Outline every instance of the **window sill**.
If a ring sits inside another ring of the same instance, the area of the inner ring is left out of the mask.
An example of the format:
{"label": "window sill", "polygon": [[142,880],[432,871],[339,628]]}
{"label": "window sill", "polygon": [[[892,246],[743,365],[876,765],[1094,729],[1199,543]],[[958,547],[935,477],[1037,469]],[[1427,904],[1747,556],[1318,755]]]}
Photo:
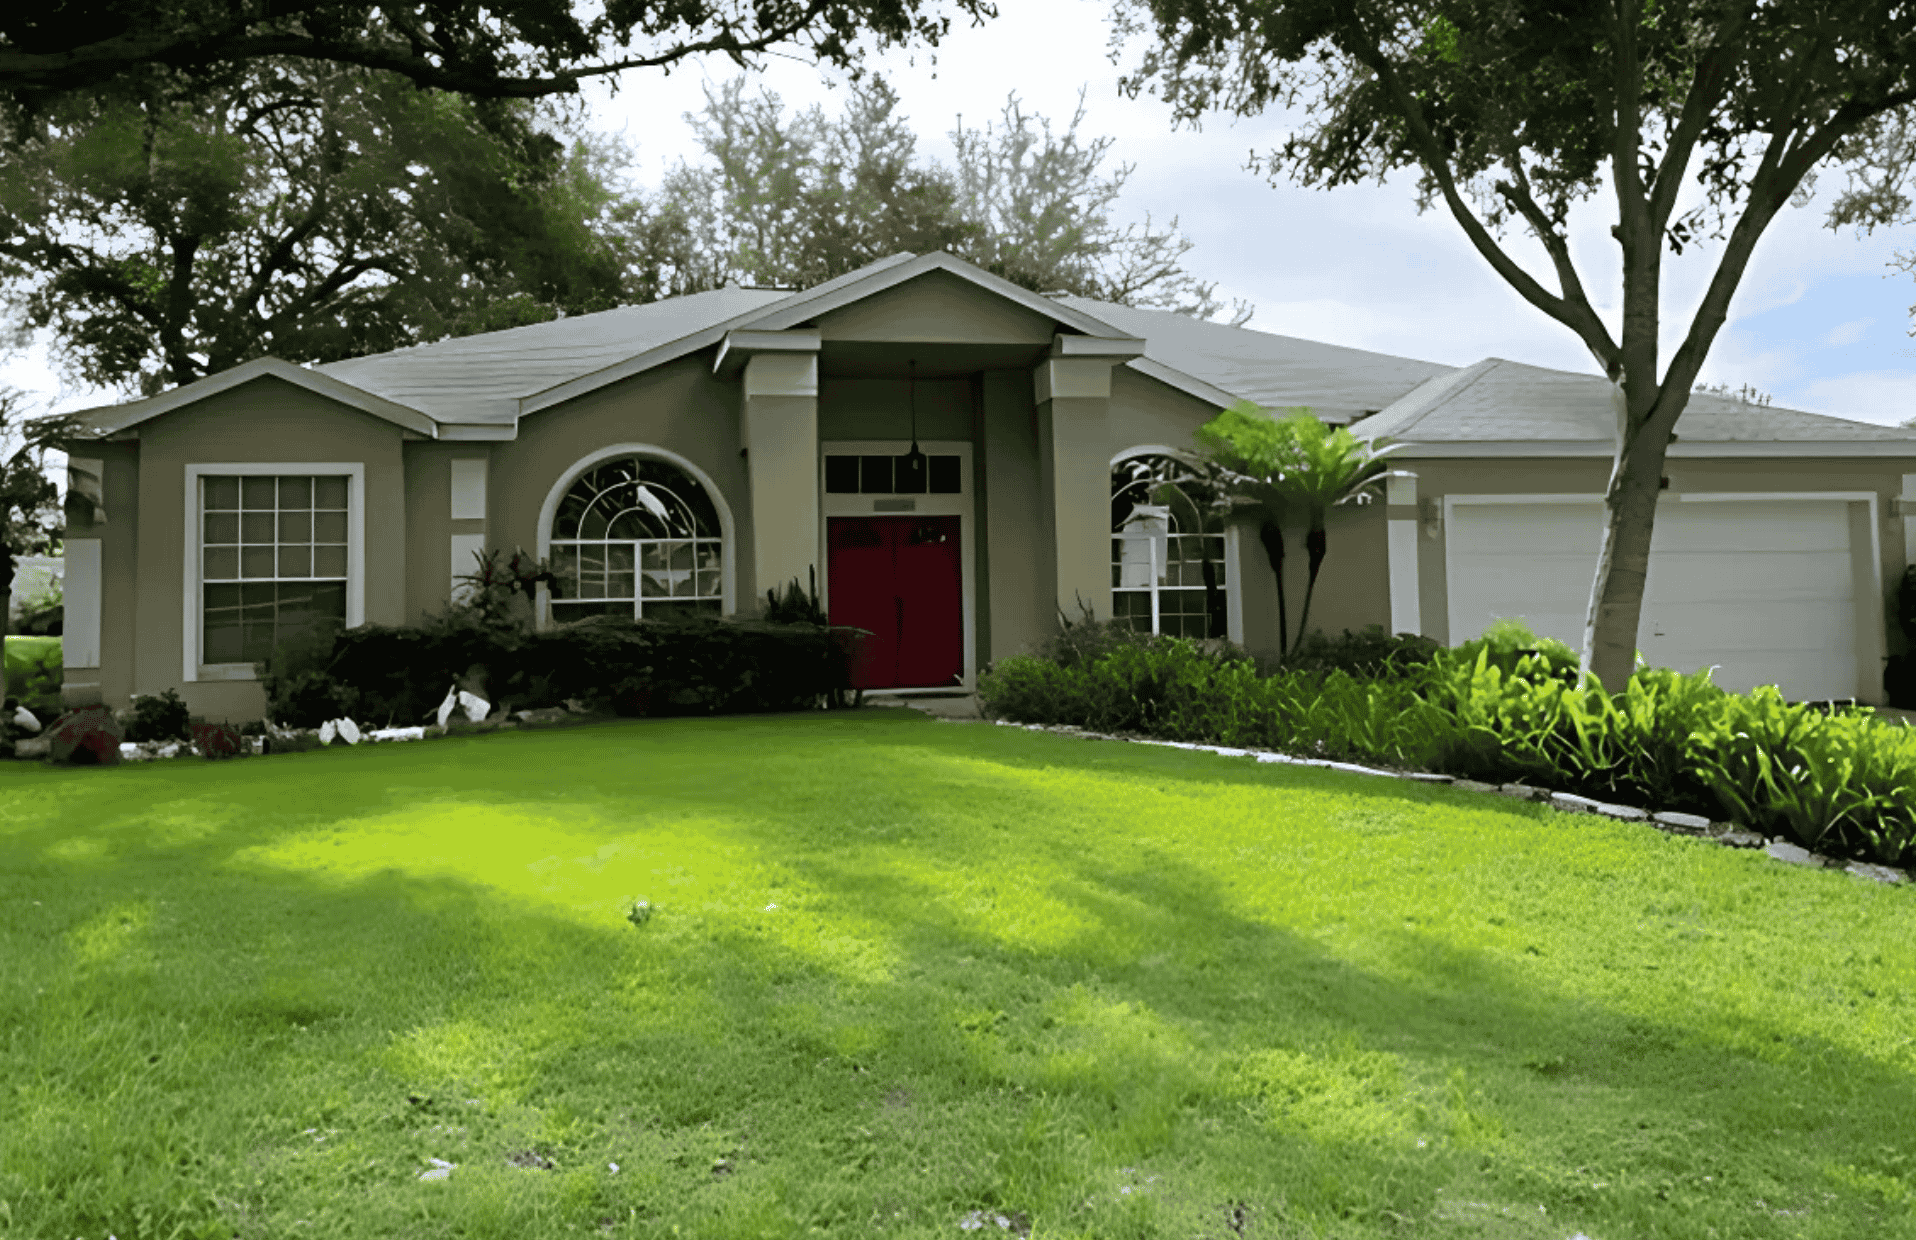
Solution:
{"label": "window sill", "polygon": [[221,664],[203,664],[199,666],[196,677],[197,681],[252,681],[258,679],[253,663],[223,663]]}

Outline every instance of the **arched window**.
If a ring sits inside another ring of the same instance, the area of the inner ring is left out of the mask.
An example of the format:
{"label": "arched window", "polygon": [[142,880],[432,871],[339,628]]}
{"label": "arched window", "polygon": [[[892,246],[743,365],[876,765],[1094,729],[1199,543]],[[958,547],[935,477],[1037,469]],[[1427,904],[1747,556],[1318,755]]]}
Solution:
{"label": "arched window", "polygon": [[601,462],[582,474],[560,499],[551,529],[550,563],[556,579],[552,589],[551,616],[558,623],[598,615],[653,619],[722,613],[723,529],[712,500],[698,481],[670,462],[639,456],[625,456]]}
{"label": "arched window", "polygon": [[[1184,462],[1171,455],[1146,453],[1122,458],[1112,466],[1111,494],[1113,615],[1137,631],[1195,638],[1222,637],[1227,634],[1228,590],[1222,517],[1213,509],[1213,494]],[[1183,498],[1161,492],[1166,483],[1175,485]]]}

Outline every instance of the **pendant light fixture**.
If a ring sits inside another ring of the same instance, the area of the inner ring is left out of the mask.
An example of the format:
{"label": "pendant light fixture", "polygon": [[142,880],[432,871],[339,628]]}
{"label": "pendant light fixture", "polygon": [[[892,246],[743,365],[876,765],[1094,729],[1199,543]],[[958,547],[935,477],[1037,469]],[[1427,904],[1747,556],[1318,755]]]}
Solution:
{"label": "pendant light fixture", "polygon": [[900,475],[898,481],[898,492],[921,495],[926,492],[927,457],[920,449],[916,433],[915,388],[915,359],[908,359],[908,403],[911,431],[911,445],[908,453],[899,460]]}

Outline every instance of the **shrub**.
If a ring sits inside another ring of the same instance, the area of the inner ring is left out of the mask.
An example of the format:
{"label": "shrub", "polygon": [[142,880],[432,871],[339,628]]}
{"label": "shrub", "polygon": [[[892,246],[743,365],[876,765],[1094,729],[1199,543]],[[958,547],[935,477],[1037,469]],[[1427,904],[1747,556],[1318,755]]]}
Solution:
{"label": "shrub", "polygon": [[1309,671],[1324,673],[1340,670],[1354,677],[1376,679],[1405,675],[1432,661],[1443,648],[1434,639],[1407,633],[1391,635],[1380,625],[1372,625],[1357,633],[1346,629],[1339,638],[1330,638],[1318,630],[1297,642],[1288,653],[1268,670]]}
{"label": "shrub", "polygon": [[285,647],[261,671],[271,714],[282,725],[307,727],[341,715],[380,726],[418,723],[432,717],[450,685],[480,678],[494,707],[540,708],[575,699],[609,705],[625,714],[697,714],[787,710],[846,703],[850,691],[848,631],[818,626],[700,618],[666,622],[596,618],[531,633],[453,612],[418,627],[366,626],[319,636]]}
{"label": "shrub", "polygon": [[44,720],[61,711],[63,677],[62,640],[58,637],[9,636],[4,642],[5,650],[0,662],[4,667],[4,690],[0,690],[0,697],[24,705]]}
{"label": "shrub", "polygon": [[1177,740],[1270,748],[1426,769],[1495,782],[1516,780],[1622,803],[1711,814],[1796,840],[1805,847],[1892,864],[1916,863],[1916,731],[1880,727],[1866,708],[1831,711],[1807,704],[1787,705],[1773,687],[1739,697],[1714,686],[1707,671],[1685,676],[1665,669],[1639,668],[1623,693],[1609,695],[1593,677],[1578,684],[1574,656],[1514,626],[1387,675],[1366,680],[1341,668],[1300,667],[1262,676],[1251,664],[1176,638],[1118,644],[1093,659],[1071,650],[1075,663],[1037,656],[1005,660],[981,677],[980,697],[989,712],[1014,720],[1146,733]]}
{"label": "shrub", "polygon": [[160,742],[190,739],[188,707],[175,690],[169,688],[156,695],[136,695],[125,726],[127,739],[134,742]]}

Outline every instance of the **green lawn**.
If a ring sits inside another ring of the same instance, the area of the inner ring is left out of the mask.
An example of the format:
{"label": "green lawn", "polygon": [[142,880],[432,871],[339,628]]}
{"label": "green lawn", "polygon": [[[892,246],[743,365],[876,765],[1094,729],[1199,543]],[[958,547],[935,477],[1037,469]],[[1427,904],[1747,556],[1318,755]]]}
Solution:
{"label": "green lawn", "polygon": [[[1916,894],[1631,826],[1409,783],[879,712],[629,723],[219,763],[192,760],[97,770],[0,763],[0,1237],[175,1237],[972,1235],[960,1223],[981,1209],[1044,1236],[1835,1237],[1916,1236]],[[638,897],[657,910],[642,927],[625,918]],[[421,1181],[434,1158],[457,1164],[443,1180]]]}

